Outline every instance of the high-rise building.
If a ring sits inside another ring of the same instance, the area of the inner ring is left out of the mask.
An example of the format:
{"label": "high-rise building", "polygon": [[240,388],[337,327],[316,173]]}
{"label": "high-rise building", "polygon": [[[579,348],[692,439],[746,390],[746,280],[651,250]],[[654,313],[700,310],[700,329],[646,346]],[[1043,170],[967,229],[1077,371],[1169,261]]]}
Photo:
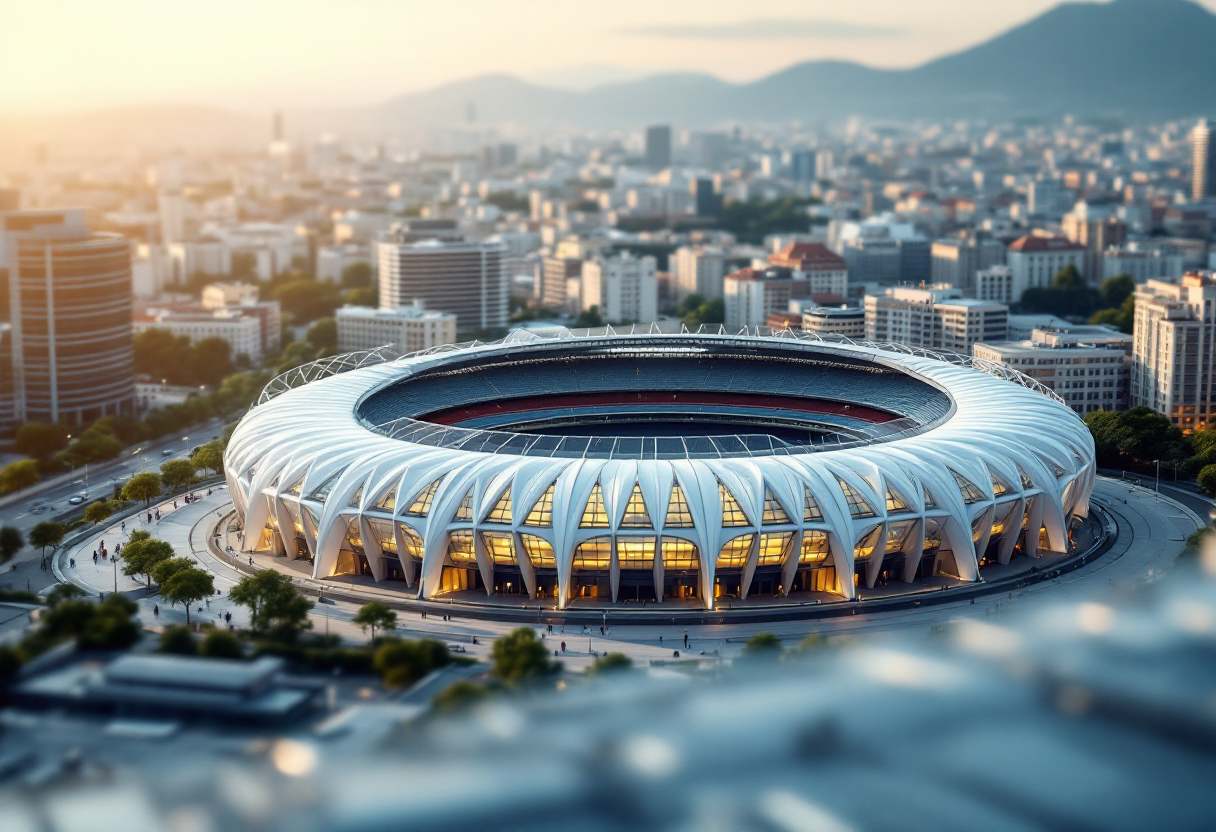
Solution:
{"label": "high-rise building", "polygon": [[0,436],[8,436],[18,425],[16,418],[16,389],[13,375],[12,354],[12,326],[6,322],[0,322]]}
{"label": "high-rise building", "polygon": [[1206,119],[1199,121],[1191,133],[1192,155],[1192,197],[1195,201],[1216,197],[1216,142],[1213,142],[1211,128]]}
{"label": "high-rise building", "polygon": [[965,297],[960,289],[945,285],[936,285],[923,288],[896,287],[887,289],[883,295],[865,295],[865,331],[867,340],[898,343],[910,346],[970,355],[972,347],[977,342],[1006,340],[1008,308],[1005,304]]}
{"label": "high-rise building", "polygon": [[456,342],[457,317],[449,313],[426,310],[423,303],[416,301],[413,305],[390,309],[355,306],[341,306],[335,313],[338,330],[338,348],[341,353],[373,349],[390,343],[401,353],[413,352]]}
{"label": "high-rise building", "polygon": [[1134,347],[1131,374],[1131,406],[1146,406],[1168,417],[1173,424],[1185,430],[1204,430],[1216,414],[1216,397],[1213,380],[1213,356],[1216,352],[1216,286],[1210,272],[1188,272],[1179,283],[1151,280],[1135,292]]}
{"label": "high-rise building", "polygon": [[611,323],[650,323],[658,319],[658,287],[655,258],[649,256],[638,258],[626,252],[614,257],[589,260],[583,264],[581,301],[584,309],[596,307],[604,320]]}
{"label": "high-rise building", "polygon": [[1127,240],[1127,225],[1115,216],[1115,206],[1111,204],[1082,201],[1076,204],[1073,210],[1063,218],[1063,230],[1069,240],[1085,247],[1085,264],[1082,273],[1089,282],[1096,283],[1101,279],[1103,255],[1108,248],[1122,246]]}
{"label": "high-rise building", "polygon": [[689,188],[693,201],[694,212],[697,216],[706,217],[717,217],[720,212],[723,203],[722,196],[716,191],[713,178],[698,177],[690,181]]}
{"label": "high-rise building", "polygon": [[655,125],[649,127],[646,132],[646,142],[645,153],[647,167],[652,170],[662,170],[671,167],[672,147],[671,127],[667,125]]}
{"label": "high-rise building", "polygon": [[134,406],[134,357],[133,353],[131,247],[129,241],[117,234],[89,233],[83,209],[0,213],[0,261],[8,267],[12,333],[12,357],[15,416],[18,422],[35,421],[81,425],[107,415],[130,414]]}
{"label": "high-rise building", "polygon": [[463,332],[507,327],[510,282],[508,250],[504,243],[492,241],[445,241],[429,239],[414,243],[382,243],[378,245],[379,269],[379,306],[390,309],[408,305],[415,299],[421,299],[428,308],[456,314],[458,329]]}
{"label": "high-rise building", "polygon": [[797,150],[790,153],[790,178],[798,185],[808,185],[814,182],[816,178],[817,161],[818,155],[815,150]]}
{"label": "high-rise building", "polygon": [[934,284],[945,284],[959,289],[967,296],[974,296],[976,272],[991,266],[1003,264],[1005,260],[1005,247],[1000,241],[989,238],[978,238],[969,235],[965,237],[935,241],[931,248],[931,279]]}
{"label": "high-rise building", "polygon": [[723,297],[723,281],[727,271],[727,257],[723,249],[715,246],[683,246],[675,251],[670,259],[673,269],[675,300],[680,300],[690,294],[696,294],[708,299]]}

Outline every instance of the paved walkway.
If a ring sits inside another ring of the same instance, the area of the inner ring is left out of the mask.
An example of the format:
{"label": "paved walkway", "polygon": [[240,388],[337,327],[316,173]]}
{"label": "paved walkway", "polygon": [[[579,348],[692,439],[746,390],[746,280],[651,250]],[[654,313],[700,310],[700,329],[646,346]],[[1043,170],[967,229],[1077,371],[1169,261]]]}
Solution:
{"label": "paved walkway", "polygon": [[[535,625],[555,650],[565,640],[564,664],[574,671],[589,665],[592,652],[620,651],[640,662],[674,659],[678,649],[682,659],[714,660],[735,656],[752,634],[771,631],[790,645],[813,633],[825,637],[864,636],[897,630],[928,631],[957,617],[997,618],[1032,612],[1057,603],[1114,599],[1127,590],[1159,578],[1172,566],[1190,534],[1204,523],[1193,511],[1165,497],[1113,480],[1102,479],[1095,488],[1095,502],[1111,513],[1120,525],[1119,537],[1110,551],[1082,569],[1005,594],[893,612],[865,613],[833,619],[721,625],[612,625],[607,636],[601,636],[598,628],[571,624],[548,635],[544,625]],[[215,574],[217,587],[223,594],[241,577],[236,568],[209,553],[206,539],[231,506],[222,488],[209,498],[161,515],[160,524],[152,524],[157,535],[171,543],[179,555],[190,555]],[[398,634],[407,637],[430,637],[461,645],[471,654],[485,658],[493,639],[521,625],[514,623],[467,620],[444,621],[436,612],[423,619],[419,613],[398,611]],[[359,604],[342,601],[317,604],[311,615],[314,631],[334,633],[355,644],[367,638],[351,621]],[[90,550],[97,539],[114,537],[113,529],[100,532],[77,549],[89,555],[65,576],[93,593],[112,589],[112,568],[108,563],[93,567]],[[159,620],[151,615],[152,604],[160,600],[158,595],[139,599],[144,625],[184,622],[184,611],[161,604]],[[400,599],[400,594],[374,588],[316,582],[297,570],[291,570],[301,584],[327,586],[370,599],[379,597]],[[231,609],[236,626],[246,625],[245,609],[233,606],[224,598],[204,606],[204,614],[214,618]],[[143,594],[139,583],[118,573],[118,590]],[[283,560],[254,556],[255,566],[283,568]],[[689,638],[689,649],[683,647],[685,631]]]}

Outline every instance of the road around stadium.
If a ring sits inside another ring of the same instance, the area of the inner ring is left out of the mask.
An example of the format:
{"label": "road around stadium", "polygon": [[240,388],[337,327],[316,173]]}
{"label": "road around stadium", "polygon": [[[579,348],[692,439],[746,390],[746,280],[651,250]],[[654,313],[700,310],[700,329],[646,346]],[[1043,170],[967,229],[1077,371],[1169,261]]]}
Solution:
{"label": "road around stadium", "polygon": [[[659,663],[677,658],[710,661],[736,656],[750,635],[769,631],[791,645],[814,633],[823,637],[864,636],[900,631],[929,633],[939,626],[957,618],[995,619],[1060,603],[1116,601],[1123,594],[1165,575],[1184,551],[1187,537],[1206,524],[1194,512],[1174,500],[1116,479],[1098,478],[1093,503],[1116,527],[1106,552],[1071,571],[1020,586],[985,585],[978,597],[952,595],[943,603],[874,611],[863,602],[849,605],[858,612],[834,617],[715,624],[627,623],[608,611],[606,634],[602,636],[593,615],[576,622],[569,612],[545,642],[557,650],[566,642],[564,662],[572,671],[587,667],[595,653],[622,652],[639,662]],[[494,639],[525,623],[546,631],[545,619],[560,622],[562,614],[549,612],[541,621],[479,620],[468,617],[469,610],[428,604],[429,616],[423,620],[418,607],[397,593],[339,579],[315,580],[292,570],[285,559],[244,555],[241,569],[223,552],[224,528],[218,546],[213,535],[233,509],[223,488],[191,505],[164,505],[149,530],[213,573],[221,595],[192,614],[192,620],[220,621],[231,611],[235,627],[247,624],[247,611],[228,602],[226,592],[250,569],[275,568],[291,574],[301,591],[315,596],[319,589],[327,603],[318,603],[310,615],[315,632],[330,632],[355,643],[367,637],[350,621],[360,604],[379,599],[398,607],[398,634],[404,637],[430,637],[459,645],[473,656],[486,656]],[[117,525],[103,527],[73,547],[58,551],[52,566],[58,579],[72,582],[94,596],[117,588],[139,602],[142,624],[153,629],[185,621],[184,609],[173,607],[107,562],[93,564],[91,553],[104,538],[110,548],[144,523],[128,521],[125,532]],[[440,613],[450,613],[452,620],[444,621]],[[687,632],[690,647],[682,646]]]}

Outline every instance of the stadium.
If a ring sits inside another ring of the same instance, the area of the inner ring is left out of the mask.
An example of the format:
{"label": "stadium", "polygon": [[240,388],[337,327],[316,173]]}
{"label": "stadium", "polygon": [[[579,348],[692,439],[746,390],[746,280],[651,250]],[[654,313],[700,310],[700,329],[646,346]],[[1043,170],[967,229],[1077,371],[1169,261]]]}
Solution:
{"label": "stadium", "polygon": [[1070,551],[1072,532],[1088,513],[1095,471],[1092,437],[1080,419],[1051,392],[1024,375],[975,359],[785,331],[763,334],[620,332],[513,334],[501,342],[457,345],[399,357],[380,350],[308,364],[273,381],[234,432],[225,455],[226,476],[242,528],[242,549],[309,561],[314,578],[368,580],[418,599],[562,609],[661,604],[672,609],[723,609],[732,604],[854,600],[864,588],[974,583],[987,566]]}

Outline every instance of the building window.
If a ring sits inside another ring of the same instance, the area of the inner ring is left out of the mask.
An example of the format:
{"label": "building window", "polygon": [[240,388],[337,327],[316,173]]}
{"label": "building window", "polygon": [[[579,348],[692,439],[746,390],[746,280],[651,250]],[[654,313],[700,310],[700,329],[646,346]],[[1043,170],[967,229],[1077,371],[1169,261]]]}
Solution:
{"label": "building window", "polygon": [[821,563],[827,559],[829,552],[828,537],[826,532],[818,530],[808,530],[803,533],[799,562],[800,565],[812,565]]}
{"label": "building window", "polygon": [[663,565],[666,570],[679,571],[699,570],[700,562],[697,547],[691,542],[677,538],[664,538],[661,547],[661,553]]}
{"label": "building window", "polygon": [[652,529],[653,525],[645,505],[639,484],[635,484],[620,524],[620,528],[637,528]]}
{"label": "building window", "polygon": [[608,571],[611,566],[612,542],[611,538],[607,536],[589,538],[575,548],[571,568],[575,571]]}
{"label": "building window", "polygon": [[807,487],[804,486],[804,509],[803,518],[804,522],[822,521],[823,517],[820,509],[815,498]]}
{"label": "building window", "polygon": [[485,522],[497,524],[511,524],[512,503],[511,498],[511,488],[508,486],[491,510],[486,518]]}
{"label": "building window", "polygon": [[609,528],[609,521],[603,498],[602,489],[598,481],[593,487],[580,522],[580,528]]}
{"label": "building window", "polygon": [[845,497],[848,504],[851,516],[857,518],[878,516],[873,508],[864,498],[861,494],[841,478],[836,476],[839,485]]}
{"label": "building window", "polygon": [[548,541],[538,536],[527,534],[521,534],[520,537],[523,548],[534,568],[555,568],[556,564],[553,547]]}
{"label": "building window", "polygon": [[882,529],[879,525],[873,529],[861,538],[855,545],[854,558],[859,559],[868,557],[874,552],[877,547]]}
{"label": "building window", "polygon": [[725,485],[719,482],[719,495],[722,507],[722,527],[738,527],[751,525],[738,502]]}
{"label": "building window", "polygon": [[694,525],[683,490],[678,483],[673,483],[664,525],[669,528],[692,528]]}
{"label": "building window", "polygon": [[482,532],[482,538],[484,547],[492,563],[499,565],[518,566],[514,543],[513,535],[509,533],[493,532]]}
{"label": "building window", "polygon": [[552,527],[552,504],[555,486],[555,481],[544,492],[536,502],[525,519],[523,525],[535,527]]}
{"label": "building window", "polygon": [[655,537],[623,537],[616,540],[618,563],[620,569],[653,569],[656,545]]}
{"label": "building window", "polygon": [[472,509],[473,503],[473,490],[471,487],[462,500],[454,516],[454,520],[471,522],[473,518],[473,513]]}
{"label": "building window", "polygon": [[449,532],[448,555],[452,562],[457,565],[476,565],[476,559],[473,533],[467,529]]}
{"label": "building window", "polygon": [[744,566],[750,553],[751,546],[755,535],[750,533],[734,538],[726,543],[720,550],[716,564],[717,569],[730,568],[740,568]]}
{"label": "building window", "polygon": [[780,503],[770,489],[765,488],[765,501],[762,521],[764,525],[786,524],[792,522]]}
{"label": "building window", "polygon": [[972,504],[984,500],[985,496],[981,490],[952,469],[948,469],[954,478],[958,486],[966,504]]}
{"label": "building window", "polygon": [[406,511],[406,515],[418,517],[427,517],[435,494],[442,480],[442,477],[433,482],[420,492]]}
{"label": "building window", "polygon": [[909,512],[911,509],[888,487],[886,493],[886,508],[888,513],[894,513]]}
{"label": "building window", "polygon": [[780,565],[784,562],[789,552],[793,536],[793,532],[782,532],[780,533],[769,533],[761,534],[759,547],[758,566]]}

